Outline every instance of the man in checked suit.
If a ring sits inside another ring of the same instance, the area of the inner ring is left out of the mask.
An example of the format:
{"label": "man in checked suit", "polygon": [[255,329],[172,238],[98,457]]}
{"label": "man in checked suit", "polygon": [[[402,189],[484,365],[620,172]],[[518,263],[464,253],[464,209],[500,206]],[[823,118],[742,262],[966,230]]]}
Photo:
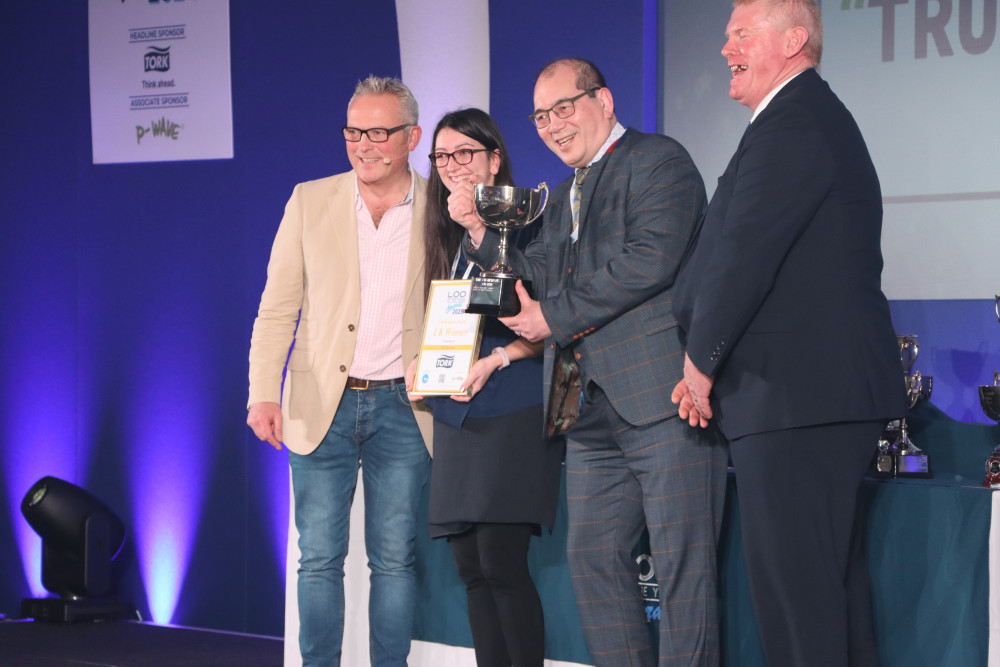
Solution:
{"label": "man in checked suit", "polygon": [[673,392],[682,416],[696,424],[716,420],[730,441],[741,510],[741,523],[752,601],[769,667],[878,665],[861,531],[854,530],[858,491],[886,421],[905,414],[902,373],[887,303],[880,287],[882,203],[878,179],[861,133],[852,116],[816,71],[823,43],[820,10],[816,0],[736,0],[722,53],[731,71],[730,96],[753,111],[752,121],[717,186],[694,252],[678,278],[675,306],[688,341],[684,380]]}
{"label": "man in checked suit", "polygon": [[416,594],[414,546],[420,493],[429,473],[430,412],[408,400],[403,376],[406,363],[416,355],[424,312],[423,220],[425,181],[408,166],[408,157],[419,141],[418,108],[410,90],[397,79],[372,76],[358,83],[347,109],[347,123],[342,130],[352,171],[296,185],[273,243],[265,286],[251,340],[248,423],[259,438],[280,450],[282,441],[288,448],[300,551],[298,582],[299,643],[304,665],[340,665],[344,612],[344,562],[348,545],[348,523],[360,464],[363,476],[366,550],[370,569],[369,629],[372,667],[405,667],[409,650]]}
{"label": "man in checked suit", "polygon": [[[535,82],[533,121],[542,140],[571,168],[589,168],[579,187],[572,176],[552,192],[539,237],[522,253],[512,256],[513,268],[531,282],[535,300],[518,284],[522,312],[502,321],[529,341],[545,340],[547,410],[551,415],[562,401],[549,393],[555,360],[578,364],[582,390],[565,401],[578,414],[556,421],[568,437],[566,458],[569,518],[568,557],[577,605],[588,648],[598,666],[711,665],[719,660],[716,589],[716,544],[722,516],[726,471],[725,446],[709,432],[696,434],[679,419],[668,395],[682,373],[683,353],[671,304],[673,280],[691,237],[696,233],[706,202],[703,182],[685,149],[672,139],[624,128],[616,121],[613,97],[597,67],[584,60],[559,60],[544,68]],[[632,551],[647,527],[661,602],[659,661],[652,649]],[[451,201],[449,211],[469,229],[470,257],[489,267],[496,256],[496,234],[468,215],[472,202]]]}

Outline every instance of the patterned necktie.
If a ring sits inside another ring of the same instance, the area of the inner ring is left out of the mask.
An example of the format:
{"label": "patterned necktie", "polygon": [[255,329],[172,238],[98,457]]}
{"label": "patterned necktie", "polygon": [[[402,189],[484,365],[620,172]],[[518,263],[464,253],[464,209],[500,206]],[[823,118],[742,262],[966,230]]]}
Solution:
{"label": "patterned necktie", "polygon": [[579,213],[581,206],[582,185],[585,177],[590,167],[576,169],[575,180],[575,188],[572,203],[572,213],[573,217],[572,224],[572,237],[574,241],[578,238],[579,218]]}

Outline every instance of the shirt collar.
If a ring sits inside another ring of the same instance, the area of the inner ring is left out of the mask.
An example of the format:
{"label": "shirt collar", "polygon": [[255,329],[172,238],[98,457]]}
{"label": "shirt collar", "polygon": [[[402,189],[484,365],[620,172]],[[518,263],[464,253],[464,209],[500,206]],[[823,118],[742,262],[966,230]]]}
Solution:
{"label": "shirt collar", "polygon": [[[415,179],[413,169],[407,169],[411,179],[408,191],[403,200],[402,200],[395,205],[406,205],[412,203],[415,189]],[[356,208],[360,208],[363,201],[360,194],[356,172],[354,172],[354,187]]]}
{"label": "shirt collar", "polygon": [[755,110],[751,118],[750,123],[752,123],[771,101],[784,87],[803,72],[799,72],[778,85],[768,93]]}
{"label": "shirt collar", "polygon": [[588,168],[600,160],[608,151],[610,147],[622,137],[625,132],[625,128],[617,121],[608,137],[592,160],[585,166]]}

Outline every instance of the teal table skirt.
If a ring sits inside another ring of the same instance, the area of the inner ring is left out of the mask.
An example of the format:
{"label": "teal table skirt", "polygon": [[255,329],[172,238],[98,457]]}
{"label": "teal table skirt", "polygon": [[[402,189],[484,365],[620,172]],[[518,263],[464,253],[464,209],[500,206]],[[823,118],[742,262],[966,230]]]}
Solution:
{"label": "teal table skirt", "polygon": [[[868,480],[862,490],[862,501],[867,510],[868,552],[879,653],[883,667],[901,666],[968,667],[988,664],[990,637],[990,527],[994,492],[981,488],[984,462],[1000,439],[1000,427],[953,422],[930,404],[922,404],[909,417],[911,438],[931,456],[933,479]],[[545,611],[547,657],[556,661],[593,665],[585,646],[575,606],[565,557],[566,535],[566,506],[563,492],[554,531],[532,541],[529,559]],[[749,595],[739,527],[738,483],[731,475],[719,555],[723,665],[753,667],[765,665]],[[464,648],[473,646],[467,618],[464,587],[458,577],[446,541],[429,539],[425,528],[418,539],[418,602],[414,639]],[[655,570],[641,555],[641,545],[636,554],[643,561],[635,595],[645,598],[652,632],[657,624]]]}

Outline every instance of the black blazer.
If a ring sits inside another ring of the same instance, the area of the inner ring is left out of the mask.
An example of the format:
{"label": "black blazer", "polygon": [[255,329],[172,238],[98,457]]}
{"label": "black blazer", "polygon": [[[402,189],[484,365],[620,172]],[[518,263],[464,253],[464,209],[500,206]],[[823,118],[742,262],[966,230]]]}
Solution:
{"label": "black blazer", "polygon": [[[551,192],[540,234],[524,251],[510,254],[514,269],[533,282],[533,297],[538,300],[552,335],[546,344],[543,398],[548,401],[555,346],[574,346],[584,379],[598,383],[622,418],[632,424],[648,424],[677,414],[669,396],[674,385],[682,376],[683,356],[676,319],[671,306],[672,288],[682,257],[704,214],[707,201],[703,182],[687,151],[674,139],[628,129],[613,147],[590,168],[582,187],[579,242],[571,243],[572,214],[569,198],[572,175]],[[488,267],[495,259],[496,235],[490,229],[474,260]]]}
{"label": "black blazer", "polygon": [[715,378],[712,403],[720,425],[730,439],[753,433],[824,423],[901,417],[905,412],[905,392],[895,336],[880,281],[883,262],[880,247],[882,208],[879,182],[862,135],[851,114],[812,68],[795,77],[777,94],[746,131],[713,195],[698,243],[677,280],[675,306],[693,364]]}

